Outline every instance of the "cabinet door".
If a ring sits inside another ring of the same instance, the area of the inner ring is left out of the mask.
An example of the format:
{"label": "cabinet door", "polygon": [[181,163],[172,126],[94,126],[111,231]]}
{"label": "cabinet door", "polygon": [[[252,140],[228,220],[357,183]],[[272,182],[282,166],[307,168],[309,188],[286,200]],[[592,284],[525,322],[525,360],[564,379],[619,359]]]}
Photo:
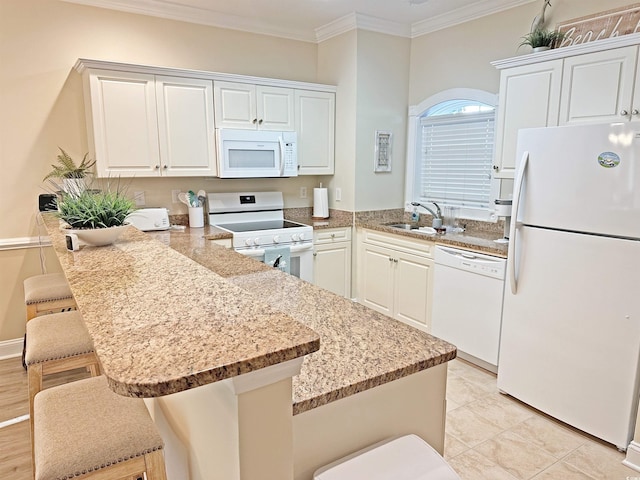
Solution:
{"label": "cabinet door", "polygon": [[292,89],[278,87],[256,86],[257,116],[257,121],[258,129],[281,131],[291,131],[295,130],[294,114],[294,90]]}
{"label": "cabinet door", "polygon": [[558,121],[562,67],[562,60],[555,60],[538,64],[506,69],[501,72],[499,103],[497,116],[495,150],[494,175],[498,178],[513,178],[515,172],[517,133],[520,128],[556,126]]}
{"label": "cabinet door", "polygon": [[207,80],[167,77],[156,77],[156,96],[157,100],[161,166],[163,175],[176,176],[216,175],[217,171],[215,157],[214,140],[213,86],[211,81]]}
{"label": "cabinet door", "polygon": [[214,81],[214,90],[215,128],[257,129],[256,94],[256,90],[255,85],[238,83]]}
{"label": "cabinet door", "polygon": [[119,175],[142,177],[160,175],[160,170],[155,83],[153,75],[94,70],[88,75],[89,89],[91,98],[88,119],[89,140],[96,162],[97,176],[102,177]]}
{"label": "cabinet door", "polygon": [[351,292],[351,242],[337,242],[333,244],[323,244],[315,246],[314,259],[314,284],[320,287],[347,298],[350,298]]}
{"label": "cabinet door", "polygon": [[394,318],[425,331],[430,331],[431,298],[433,271],[433,260],[397,251],[394,255],[395,282],[394,295]]}
{"label": "cabinet door", "polygon": [[296,130],[298,134],[298,158],[300,175],[321,175],[334,174],[334,135],[335,113],[335,94],[330,92],[320,92],[296,90],[295,94],[296,116]]}
{"label": "cabinet door", "polygon": [[632,105],[632,97],[636,67],[637,47],[628,47],[565,58],[563,76],[560,123],[561,125],[623,121],[631,117]]}
{"label": "cabinet door", "polygon": [[394,286],[393,269],[393,256],[392,250],[362,243],[361,246],[362,260],[361,267],[359,274],[359,290],[360,302],[364,305],[375,310],[393,317],[393,290]]}

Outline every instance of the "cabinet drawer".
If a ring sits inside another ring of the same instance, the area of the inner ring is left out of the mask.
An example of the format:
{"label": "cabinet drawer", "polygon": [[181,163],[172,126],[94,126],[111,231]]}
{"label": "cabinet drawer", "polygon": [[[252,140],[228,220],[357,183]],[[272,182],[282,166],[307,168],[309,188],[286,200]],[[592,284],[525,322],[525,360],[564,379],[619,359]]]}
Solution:
{"label": "cabinet drawer", "polygon": [[433,256],[433,250],[435,246],[435,242],[431,241],[426,241],[414,240],[401,235],[396,235],[370,230],[364,229],[362,238],[365,243],[393,249],[398,251],[430,258]]}
{"label": "cabinet drawer", "polygon": [[314,231],[314,244],[325,244],[337,242],[347,241],[351,241],[351,227],[346,227],[342,228],[326,229]]}

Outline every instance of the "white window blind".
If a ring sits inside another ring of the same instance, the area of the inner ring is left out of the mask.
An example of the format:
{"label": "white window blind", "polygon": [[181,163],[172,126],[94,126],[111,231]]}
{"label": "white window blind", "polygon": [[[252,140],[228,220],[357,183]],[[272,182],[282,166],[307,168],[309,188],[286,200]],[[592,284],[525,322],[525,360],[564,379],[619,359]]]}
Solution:
{"label": "white window blind", "polygon": [[426,202],[433,201],[448,205],[475,208],[489,208],[491,192],[491,172],[493,155],[495,112],[484,112],[421,117],[421,156],[418,170],[419,176],[420,200]]}

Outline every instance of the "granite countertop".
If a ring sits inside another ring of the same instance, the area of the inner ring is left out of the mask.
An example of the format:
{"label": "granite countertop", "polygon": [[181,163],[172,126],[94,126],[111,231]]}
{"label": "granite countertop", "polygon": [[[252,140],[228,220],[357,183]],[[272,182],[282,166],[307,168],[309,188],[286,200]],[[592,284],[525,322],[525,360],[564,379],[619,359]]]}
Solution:
{"label": "granite countertop", "polygon": [[154,233],[148,234],[165,242],[177,251],[224,277],[232,284],[243,289],[246,296],[259,304],[267,304],[305,325],[320,335],[320,350],[305,357],[300,374],[293,378],[293,412],[297,414],[451,360],[457,355],[453,345],[345,298],[341,297],[207,240],[211,232],[207,229],[188,229],[184,232]]}
{"label": "granite countertop", "polygon": [[[319,334],[281,310],[250,296],[242,289],[206,267],[157,240],[133,227],[128,227],[114,245],[99,247],[84,246],[78,251],[68,252],[57,217],[44,213],[43,217],[54,248],[91,336],[110,386],[118,394],[136,397],[153,397],[174,393],[246,373],[306,355],[319,349]],[[258,262],[248,263],[238,254],[230,268],[241,267],[250,273],[263,270]],[[196,236],[204,243],[202,229],[198,229]],[[208,246],[222,248],[209,241]]]}
{"label": "granite countertop", "polygon": [[[402,209],[385,211],[381,214],[361,215],[339,210],[330,210],[330,217],[326,219],[313,219],[310,208],[300,208],[296,209],[285,209],[285,218],[292,221],[312,226],[316,230],[355,226],[427,241],[432,241],[438,244],[461,248],[506,258],[509,246],[505,243],[498,243],[494,241],[502,237],[502,226],[481,222],[469,222],[470,226],[463,233],[456,233],[438,234],[433,236],[389,227],[388,224],[395,223],[409,223]],[[233,234],[208,225],[204,231],[205,238],[212,240],[231,239]]]}

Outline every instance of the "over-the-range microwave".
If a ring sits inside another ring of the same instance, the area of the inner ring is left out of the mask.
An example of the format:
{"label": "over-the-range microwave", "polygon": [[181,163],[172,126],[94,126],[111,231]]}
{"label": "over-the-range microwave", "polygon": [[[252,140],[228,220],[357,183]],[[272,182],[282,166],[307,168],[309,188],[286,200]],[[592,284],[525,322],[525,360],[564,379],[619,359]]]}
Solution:
{"label": "over-the-range microwave", "polygon": [[297,149],[297,133],[290,131],[284,132],[276,131],[229,129],[222,128],[216,131],[218,162],[218,174],[220,178],[254,178],[277,177],[292,177],[298,175]]}

